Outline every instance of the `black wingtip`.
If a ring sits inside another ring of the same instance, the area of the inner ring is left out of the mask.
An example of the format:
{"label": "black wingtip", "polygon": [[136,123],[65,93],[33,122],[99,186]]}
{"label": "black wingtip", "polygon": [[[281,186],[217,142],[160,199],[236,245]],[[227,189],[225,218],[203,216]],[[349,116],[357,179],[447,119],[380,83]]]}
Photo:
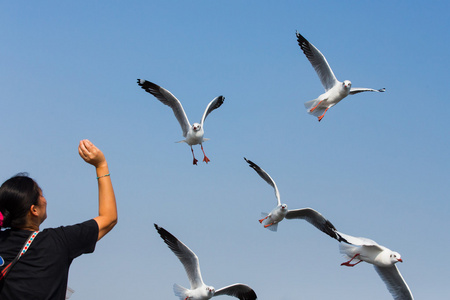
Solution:
{"label": "black wingtip", "polygon": [[248,159],[244,157],[245,161],[249,164],[249,167],[254,168],[252,169],[257,170],[257,168],[259,168],[255,163],[250,160],[248,160]]}
{"label": "black wingtip", "polygon": [[339,242],[343,242],[348,244],[352,244],[349,242],[339,234],[340,233],[335,232],[337,236],[337,238],[336,238]]}
{"label": "black wingtip", "polygon": [[143,79],[137,79],[137,81],[138,85],[142,87],[143,88],[151,87],[154,88],[159,88],[159,85],[156,84],[147,80]]}
{"label": "black wingtip", "polygon": [[240,298],[238,299],[243,300],[256,300],[257,298],[257,296],[254,290],[252,288],[251,290]]}
{"label": "black wingtip", "polygon": [[251,165],[255,165],[253,162],[245,157],[244,156],[245,161],[251,166]]}
{"label": "black wingtip", "polygon": [[303,52],[308,57],[312,56],[312,53],[310,48],[310,44],[308,40],[300,34],[301,33],[296,32],[297,40],[298,44]]}
{"label": "black wingtip", "polygon": [[[343,239],[340,235],[339,235],[334,227],[331,229],[330,227],[326,228],[329,229],[324,233],[326,233],[331,237],[335,239],[340,242],[345,239]],[[332,227],[332,224],[331,225]]]}
{"label": "black wingtip", "polygon": [[221,96],[218,96],[218,102],[216,106],[216,108],[218,108],[224,103],[225,97],[223,95],[219,95]]}
{"label": "black wingtip", "polygon": [[334,225],[328,220],[326,220],[326,233],[331,237],[335,239],[339,242],[344,242],[350,244],[347,240],[340,235]]}
{"label": "black wingtip", "polygon": [[308,43],[308,42],[305,37],[301,35],[297,30],[296,33],[297,40],[299,44],[304,43]]}
{"label": "black wingtip", "polygon": [[156,224],[154,224],[154,226],[157,231],[161,237],[161,238],[165,239],[166,236],[171,234],[168,231],[161,227]]}

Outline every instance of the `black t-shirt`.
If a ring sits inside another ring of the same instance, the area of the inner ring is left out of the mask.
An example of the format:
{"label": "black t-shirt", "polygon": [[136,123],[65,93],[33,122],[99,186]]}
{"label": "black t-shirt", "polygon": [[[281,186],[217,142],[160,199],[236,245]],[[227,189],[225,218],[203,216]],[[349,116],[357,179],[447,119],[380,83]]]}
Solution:
{"label": "black t-shirt", "polygon": [[[17,300],[21,299],[34,300],[61,300],[65,299],[69,268],[73,259],[85,253],[91,253],[94,251],[98,236],[98,223],[93,219],[76,225],[45,229],[39,233],[27,251],[14,266],[5,279],[3,287],[0,293],[0,300]],[[4,258],[5,264],[1,269],[14,259],[30,235],[32,231],[22,230],[6,230],[0,232],[0,255]]]}

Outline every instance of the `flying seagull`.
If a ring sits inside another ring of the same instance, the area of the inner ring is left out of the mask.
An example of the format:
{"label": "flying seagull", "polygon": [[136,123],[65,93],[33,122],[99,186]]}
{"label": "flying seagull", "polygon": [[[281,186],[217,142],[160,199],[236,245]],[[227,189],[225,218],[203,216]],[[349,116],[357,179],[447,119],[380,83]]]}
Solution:
{"label": "flying seagull", "polygon": [[370,91],[371,92],[384,92],[386,88],[378,89],[379,90],[368,88],[351,88],[351,81],[347,80],[343,82],[338,81],[324,56],[316,47],[303,37],[300,33],[296,32],[297,40],[300,47],[315,70],[318,75],[325,90],[325,93],[321,94],[318,98],[304,103],[308,113],[318,117],[318,121],[321,121],[328,109],[332,107],[349,95],[357,94],[357,93]]}
{"label": "flying seagull", "polygon": [[192,146],[195,145],[200,144],[204,156],[203,161],[207,163],[211,160],[205,154],[202,143],[208,139],[204,137],[204,122],[207,116],[214,110],[218,108],[223,104],[225,97],[221,96],[216,97],[208,104],[200,122],[201,123],[194,123],[191,125],[183,108],[180,101],[169,91],[151,82],[141,79],[137,80],[139,86],[147,92],[151,94],[164,104],[171,107],[181,127],[183,135],[186,139],[178,142],[185,142],[190,146],[193,157],[193,164],[196,165],[198,161],[195,157]]}
{"label": "flying seagull", "polygon": [[263,213],[263,218],[258,221],[271,231],[276,231],[279,223],[285,218],[288,219],[304,219],[323,232],[336,239],[341,240],[333,224],[323,217],[323,215],[311,208],[305,208],[292,210],[288,210],[287,205],[281,203],[279,191],[275,182],[266,171],[265,171],[253,162],[244,157],[249,166],[254,169],[261,178],[274,188],[275,194],[277,201],[277,205],[269,214]]}
{"label": "flying seagull", "polygon": [[[366,238],[359,237],[355,237],[339,232],[335,232],[341,237],[341,243],[339,244],[340,252],[350,259],[340,265],[345,266],[352,267],[363,261],[374,265],[374,267],[378,274],[386,285],[389,291],[395,300],[414,300],[413,296],[407,284],[403,278],[395,264],[398,262],[403,262],[400,254],[378,244],[374,241]],[[353,263],[352,261],[357,261]]]}
{"label": "flying seagull", "polygon": [[253,300],[257,299],[257,296],[253,289],[247,285],[238,283],[215,290],[214,287],[205,285],[202,279],[198,258],[194,252],[165,229],[155,224],[154,225],[161,237],[182,263],[188,276],[191,287],[190,289],[185,288],[177,284],[174,284],[174,293],[182,300],[206,300],[215,296],[226,295],[232,296],[242,300]]}

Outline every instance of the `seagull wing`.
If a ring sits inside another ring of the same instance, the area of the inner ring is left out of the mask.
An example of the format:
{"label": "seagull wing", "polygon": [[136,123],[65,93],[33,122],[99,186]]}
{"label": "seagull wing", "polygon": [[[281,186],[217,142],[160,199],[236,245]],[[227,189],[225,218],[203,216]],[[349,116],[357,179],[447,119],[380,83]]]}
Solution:
{"label": "seagull wing", "polygon": [[275,197],[276,195],[278,205],[280,205],[281,204],[280,195],[276,184],[269,174],[257,165],[244,157],[244,158],[251,168],[253,168],[259,175],[262,179],[264,179],[267,183],[273,187],[275,192]]}
{"label": "seagull wing", "polygon": [[310,208],[302,208],[304,209],[289,210],[285,217],[287,219],[303,219],[310,223],[318,229],[335,239],[340,241],[340,237],[337,233],[337,231],[333,224],[329,221],[321,214],[315,210]]}
{"label": "seagull wing", "polygon": [[198,258],[195,253],[191,250],[174,236],[166,230],[158,225],[154,224],[155,227],[161,237],[168,246],[178,258],[180,260],[184,267],[191,285],[191,289],[198,288],[204,284],[201,275]]}
{"label": "seagull wing", "polygon": [[300,33],[296,32],[297,40],[300,47],[315,70],[319,77],[325,90],[326,91],[330,90],[333,86],[337,84],[338,82],[332,70],[323,54],[312,44],[301,35]]}
{"label": "seagull wing", "polygon": [[147,92],[151,94],[164,104],[172,108],[173,112],[179,123],[182,129],[183,135],[185,138],[188,131],[191,126],[188,119],[186,114],[182,106],[180,101],[169,91],[153,83],[142,79],[138,79],[138,85]]}
{"label": "seagull wing", "polygon": [[380,267],[373,265],[378,274],[386,285],[389,291],[395,300],[410,300],[414,299],[412,294],[408,286],[404,280],[396,265],[389,267]]}
{"label": "seagull wing", "polygon": [[379,89],[378,90],[369,88],[351,88],[349,94],[350,95],[352,95],[363,92],[385,92],[385,88]]}
{"label": "seagull wing", "polygon": [[200,124],[201,124],[203,128],[203,124],[207,116],[214,110],[220,107],[223,103],[225,99],[225,97],[223,96],[218,96],[211,101],[206,108],[201,120]]}
{"label": "seagull wing", "polygon": [[247,285],[238,283],[239,284],[234,284],[217,290],[214,295],[214,296],[225,295],[233,296],[241,300],[253,300],[257,299],[257,296],[253,289]]}

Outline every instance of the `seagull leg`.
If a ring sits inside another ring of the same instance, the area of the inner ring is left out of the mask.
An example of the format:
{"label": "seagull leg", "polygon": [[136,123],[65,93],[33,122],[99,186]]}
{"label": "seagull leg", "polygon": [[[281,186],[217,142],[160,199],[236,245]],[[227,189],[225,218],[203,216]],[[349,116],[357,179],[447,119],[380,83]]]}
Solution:
{"label": "seagull leg", "polygon": [[203,151],[204,157],[203,161],[207,163],[211,161],[210,160],[206,155],[203,148],[202,143],[201,146],[201,150]]}
{"label": "seagull leg", "polygon": [[360,263],[361,262],[363,261],[361,260],[360,259],[357,263],[351,264],[350,262],[356,258],[359,254],[358,252],[357,254],[356,254],[348,261],[341,264],[341,266],[346,265],[344,266],[352,267]]}
{"label": "seagull leg", "polygon": [[189,147],[191,147],[191,151],[193,156],[193,165],[197,165],[198,160],[195,158],[194,152],[192,146]]}
{"label": "seagull leg", "polygon": [[271,224],[264,225],[264,228],[266,228],[270,226],[274,225],[274,223],[269,223]]}
{"label": "seagull leg", "polygon": [[261,223],[266,219],[269,217],[267,216],[264,218],[259,220],[260,224]]}
{"label": "seagull leg", "polygon": [[326,109],[322,115],[318,117],[318,121],[320,122],[329,108],[326,108]]}
{"label": "seagull leg", "polygon": [[309,110],[310,113],[314,111],[320,104],[323,100],[322,100],[318,102],[316,106],[315,106]]}

